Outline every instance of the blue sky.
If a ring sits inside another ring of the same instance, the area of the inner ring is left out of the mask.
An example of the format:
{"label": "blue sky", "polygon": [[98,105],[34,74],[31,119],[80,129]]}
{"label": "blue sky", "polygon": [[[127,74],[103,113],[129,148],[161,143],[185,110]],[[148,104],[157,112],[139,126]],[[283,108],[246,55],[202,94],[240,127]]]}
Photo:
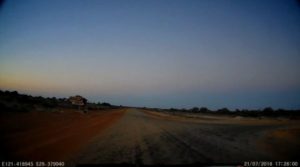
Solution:
{"label": "blue sky", "polygon": [[233,109],[238,108],[263,108],[269,106],[276,108],[300,108],[300,4],[293,0],[278,1],[240,0],[146,0],[142,1],[134,0],[74,0],[70,1],[60,0],[26,0],[22,1],[14,0],[6,0],[0,10],[0,88],[36,95],[66,97],[76,94],[84,95],[91,101],[107,101],[113,104],[154,107],[170,107],[187,108],[195,106],[204,106],[214,109],[225,107]]}

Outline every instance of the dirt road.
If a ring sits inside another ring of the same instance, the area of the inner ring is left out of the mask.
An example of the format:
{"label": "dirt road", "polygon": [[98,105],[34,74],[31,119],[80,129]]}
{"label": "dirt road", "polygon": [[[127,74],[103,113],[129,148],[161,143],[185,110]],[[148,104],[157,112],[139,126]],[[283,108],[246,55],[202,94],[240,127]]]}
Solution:
{"label": "dirt road", "polygon": [[[248,160],[277,160],[281,158],[280,160],[295,159],[300,150],[293,149],[289,157],[284,157],[276,154],[272,154],[270,150],[266,149],[262,146],[269,142],[265,137],[266,133],[281,128],[299,128],[299,123],[292,123],[283,121],[257,120],[244,120],[232,118],[223,118],[214,120],[206,118],[202,119],[186,119],[181,117],[175,118],[171,116],[165,115],[159,113],[134,109],[129,109],[123,117],[115,124],[100,135],[79,155],[73,159],[73,163],[78,164],[88,164],[92,163],[99,164],[123,163],[138,164],[188,164],[199,163],[203,164],[220,163],[240,163]],[[287,142],[272,147],[278,147],[291,144]]]}
{"label": "dirt road", "polygon": [[79,164],[119,164],[123,163],[136,164],[192,164],[197,163],[206,164],[219,163],[240,164],[244,161],[257,160],[295,160],[299,154],[300,125],[298,120],[270,119],[262,119],[201,115],[175,115],[132,108],[130,109],[120,109],[112,111],[103,111],[84,114],[72,111],[61,113],[27,113],[22,115],[14,114],[2,115],[0,119],[1,145],[1,159],[26,160],[64,160],[68,166],[75,166]]}

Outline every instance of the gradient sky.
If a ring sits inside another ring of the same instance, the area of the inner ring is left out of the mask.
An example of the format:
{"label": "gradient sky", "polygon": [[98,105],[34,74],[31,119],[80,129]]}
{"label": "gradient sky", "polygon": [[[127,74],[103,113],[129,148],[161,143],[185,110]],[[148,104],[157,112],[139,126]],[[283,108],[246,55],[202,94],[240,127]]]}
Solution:
{"label": "gradient sky", "polygon": [[34,95],[65,97],[77,94],[83,95],[91,101],[105,101],[119,105],[129,105],[133,106],[190,108],[196,106],[203,106],[213,109],[224,107],[232,109],[239,108],[258,109],[270,106],[274,108],[300,109],[300,4],[294,0],[162,0],[43,0],[6,0],[0,10],[0,89],[16,90],[22,93],[28,93]]}

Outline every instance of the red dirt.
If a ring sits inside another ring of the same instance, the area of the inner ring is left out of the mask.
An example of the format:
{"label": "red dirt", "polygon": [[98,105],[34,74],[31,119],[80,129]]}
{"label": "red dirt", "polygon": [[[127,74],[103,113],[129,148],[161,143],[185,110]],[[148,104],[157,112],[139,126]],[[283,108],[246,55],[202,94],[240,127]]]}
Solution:
{"label": "red dirt", "polygon": [[87,114],[82,114],[76,111],[70,110],[66,110],[62,113],[56,112],[57,113],[45,112],[34,112],[19,114],[21,113],[10,113],[2,114],[0,118],[0,123],[1,142],[4,146],[6,158],[19,160],[48,161],[53,160],[51,161],[67,160],[73,156],[91,141],[94,137],[99,135],[104,130],[115,122],[120,119],[126,110],[121,110],[99,111],[94,111]]}

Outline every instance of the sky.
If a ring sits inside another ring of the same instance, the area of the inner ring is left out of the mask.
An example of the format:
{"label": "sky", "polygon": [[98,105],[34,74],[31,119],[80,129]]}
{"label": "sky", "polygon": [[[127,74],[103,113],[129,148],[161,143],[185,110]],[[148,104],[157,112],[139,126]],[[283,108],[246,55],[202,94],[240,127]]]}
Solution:
{"label": "sky", "polygon": [[265,107],[292,109],[300,109],[300,3],[295,0],[144,0],[26,0],[6,0],[0,8],[0,90],[16,90],[22,93],[45,96],[67,97],[78,94],[84,96],[91,102],[108,102],[118,105],[170,108],[190,108],[195,106],[216,109],[226,107],[230,109],[261,109]]}

